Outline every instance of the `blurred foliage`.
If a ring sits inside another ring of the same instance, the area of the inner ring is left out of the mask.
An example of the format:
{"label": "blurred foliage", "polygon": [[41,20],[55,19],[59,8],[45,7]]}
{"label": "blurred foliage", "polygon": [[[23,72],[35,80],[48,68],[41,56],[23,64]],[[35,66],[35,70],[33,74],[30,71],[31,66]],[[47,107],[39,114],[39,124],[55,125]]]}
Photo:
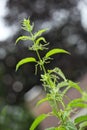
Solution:
{"label": "blurred foliage", "polygon": [[2,102],[1,104],[0,102],[0,130],[28,130],[30,126],[34,119],[34,118],[23,106],[19,106],[13,105],[14,106],[8,105],[4,105],[6,104]]}

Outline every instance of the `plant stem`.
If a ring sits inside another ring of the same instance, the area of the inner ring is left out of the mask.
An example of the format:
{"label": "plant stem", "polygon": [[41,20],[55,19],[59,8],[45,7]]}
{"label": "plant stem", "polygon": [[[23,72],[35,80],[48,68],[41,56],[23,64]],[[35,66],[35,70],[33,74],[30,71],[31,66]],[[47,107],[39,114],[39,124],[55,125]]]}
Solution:
{"label": "plant stem", "polygon": [[[41,58],[39,53],[37,49],[36,52],[36,53],[38,57],[39,61],[41,64],[41,66],[45,74],[46,74],[46,70],[44,66],[43,61]],[[34,36],[32,32],[30,32],[30,34],[32,38],[33,43],[36,44],[35,41]]]}

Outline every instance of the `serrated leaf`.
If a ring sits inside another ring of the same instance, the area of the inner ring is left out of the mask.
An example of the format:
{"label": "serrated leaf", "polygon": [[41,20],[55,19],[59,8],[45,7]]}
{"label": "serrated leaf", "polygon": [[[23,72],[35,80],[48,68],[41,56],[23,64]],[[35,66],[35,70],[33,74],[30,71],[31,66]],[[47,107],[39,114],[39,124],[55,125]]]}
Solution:
{"label": "serrated leaf", "polygon": [[68,82],[65,81],[61,81],[63,82],[58,83],[57,87],[60,88],[62,88],[68,86]]}
{"label": "serrated leaf", "polygon": [[71,54],[67,51],[62,49],[56,48],[57,49],[53,49],[46,53],[45,57],[47,58],[55,54],[60,53],[62,53]]}
{"label": "serrated leaf", "polygon": [[84,116],[77,117],[74,121],[74,122],[76,125],[82,122],[87,121],[87,115],[82,115]]}
{"label": "serrated leaf", "polygon": [[47,29],[43,29],[41,30],[40,30],[34,34],[34,37],[35,39],[43,34],[43,33],[47,31]]}
{"label": "serrated leaf", "polygon": [[22,29],[26,31],[31,32],[32,31],[34,27],[34,23],[32,24],[30,23],[30,19],[28,18],[29,19],[24,19],[22,23]]}
{"label": "serrated leaf", "polygon": [[57,69],[55,69],[57,73],[58,71],[58,75],[65,80],[63,81],[66,81],[66,78],[64,74],[61,70],[62,69],[56,68]]}
{"label": "serrated leaf", "polygon": [[36,59],[32,57],[28,57],[30,58],[25,58],[19,61],[16,66],[16,72],[18,70],[20,66],[26,63],[32,62],[36,62]]}
{"label": "serrated leaf", "polygon": [[42,114],[36,118],[32,124],[29,130],[35,130],[35,129],[44,119],[48,117],[48,115],[46,114]]}
{"label": "serrated leaf", "polygon": [[43,103],[44,102],[48,101],[48,100],[47,96],[46,98],[44,98],[40,100],[37,102],[37,106]]}
{"label": "serrated leaf", "polygon": [[82,90],[78,84],[70,80],[68,82],[70,86],[76,89],[82,94]]}
{"label": "serrated leaf", "polygon": [[16,43],[16,44],[21,40],[25,41],[26,40],[32,40],[32,37],[26,36],[21,36],[17,38]]}
{"label": "serrated leaf", "polygon": [[44,37],[41,37],[36,40],[36,44],[39,44],[41,40],[42,41],[46,43],[46,41]]}

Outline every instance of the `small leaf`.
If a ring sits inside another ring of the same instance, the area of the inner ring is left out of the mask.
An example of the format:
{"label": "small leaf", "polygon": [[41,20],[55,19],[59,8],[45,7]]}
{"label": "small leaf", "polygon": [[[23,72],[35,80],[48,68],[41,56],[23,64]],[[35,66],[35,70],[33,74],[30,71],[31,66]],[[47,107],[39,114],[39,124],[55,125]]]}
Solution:
{"label": "small leaf", "polygon": [[48,100],[47,96],[46,98],[44,98],[40,100],[37,102],[37,106],[43,103],[44,102],[48,101]]}
{"label": "small leaf", "polygon": [[41,37],[36,40],[36,44],[39,44],[41,40],[42,41],[46,43],[46,41],[44,37]]}
{"label": "small leaf", "polygon": [[82,95],[82,90],[78,84],[70,80],[69,81],[69,85],[74,88],[77,89]]}
{"label": "small leaf", "polygon": [[65,81],[60,81],[62,82],[58,83],[57,87],[60,88],[62,88],[68,86],[68,83]]}
{"label": "small leaf", "polygon": [[25,41],[26,40],[32,40],[32,37],[26,36],[21,36],[17,38],[16,43],[16,44],[21,40]]}
{"label": "small leaf", "polygon": [[44,119],[48,117],[48,115],[46,114],[40,114],[42,115],[38,116],[32,124],[29,130],[35,130],[35,129]]}
{"label": "small leaf", "polygon": [[44,29],[40,30],[34,34],[35,39],[40,36],[45,32],[47,31],[47,29]]}
{"label": "small leaf", "polygon": [[75,124],[81,123],[82,122],[87,121],[87,115],[83,115],[83,116],[78,117],[74,120]]}
{"label": "small leaf", "polygon": [[34,27],[34,22],[32,25],[31,23],[29,17],[28,19],[24,19],[22,23],[22,29],[26,31],[31,32],[32,31]]}
{"label": "small leaf", "polygon": [[18,70],[20,66],[26,63],[31,62],[36,62],[36,59],[32,57],[28,57],[30,58],[25,58],[19,61],[16,66],[16,72]]}
{"label": "small leaf", "polygon": [[45,57],[47,58],[55,54],[60,53],[62,53],[71,54],[67,51],[62,49],[56,48],[57,49],[53,49],[46,53]]}
{"label": "small leaf", "polygon": [[60,77],[64,79],[64,81],[67,81],[65,76],[63,72],[62,73],[61,69],[57,68],[55,68],[56,71]]}

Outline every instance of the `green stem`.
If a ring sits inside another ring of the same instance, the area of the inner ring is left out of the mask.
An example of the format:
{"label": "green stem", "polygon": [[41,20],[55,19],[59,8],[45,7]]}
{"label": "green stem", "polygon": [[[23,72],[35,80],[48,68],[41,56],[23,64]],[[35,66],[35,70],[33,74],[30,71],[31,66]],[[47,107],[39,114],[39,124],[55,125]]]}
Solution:
{"label": "green stem", "polygon": [[[50,75],[49,73],[48,77],[47,81],[46,81],[48,85],[48,87],[49,85],[52,93],[49,94],[51,95],[52,94],[54,98],[53,98],[52,102],[49,102],[51,106],[53,111],[54,111],[55,116],[58,118],[60,118],[59,113],[58,115],[58,111],[60,111],[60,109],[58,105],[58,103],[55,98],[57,98],[55,96],[56,94],[54,88],[55,90],[55,84],[52,80],[50,76]],[[44,64],[43,59],[41,59],[39,52],[36,47],[36,51],[35,49],[39,62],[38,60],[38,63],[42,69],[44,73],[45,74],[46,74],[46,70]],[[35,44],[36,44],[33,33],[31,31],[30,34],[32,38],[32,42]],[[64,107],[65,107],[63,103],[62,105]]]}
{"label": "green stem", "polygon": [[[38,57],[40,63],[43,62],[37,49],[36,52],[36,53]],[[32,38],[33,43],[36,44],[35,41],[34,36],[32,32],[30,32],[30,34]],[[45,74],[46,74],[46,70],[43,63],[42,65],[41,63],[41,66]]]}
{"label": "green stem", "polygon": [[37,55],[40,63],[41,63],[41,66],[44,72],[44,74],[46,74],[46,70],[43,63],[40,62],[43,62],[38,51],[36,50]]}

